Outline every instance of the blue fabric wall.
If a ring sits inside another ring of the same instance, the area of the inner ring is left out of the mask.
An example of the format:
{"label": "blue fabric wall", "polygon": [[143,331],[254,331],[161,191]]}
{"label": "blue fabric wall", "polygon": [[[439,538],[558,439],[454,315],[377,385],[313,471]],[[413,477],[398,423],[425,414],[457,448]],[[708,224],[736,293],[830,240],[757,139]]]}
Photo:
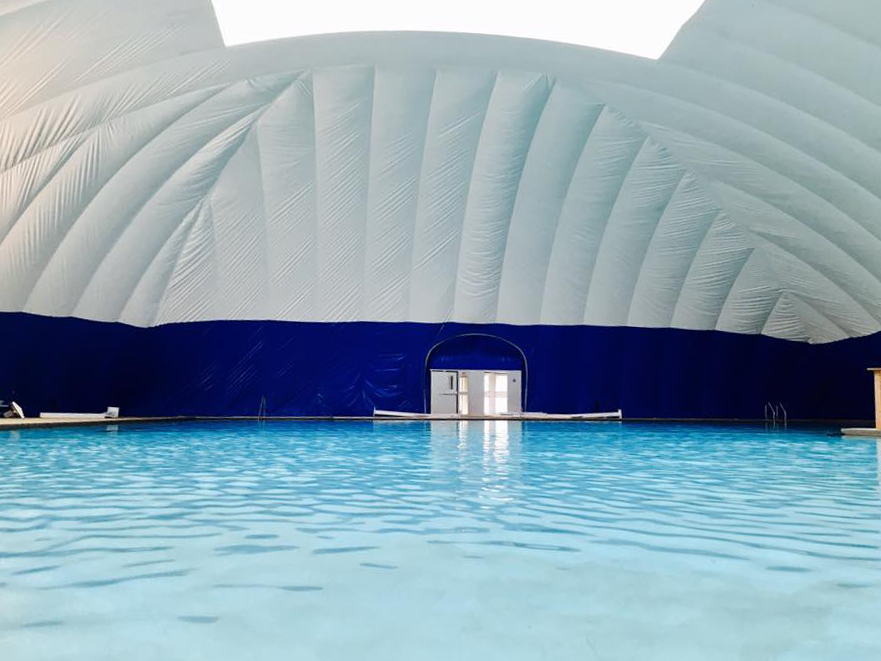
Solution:
{"label": "blue fabric wall", "polygon": [[441,341],[471,332],[501,337],[522,348],[528,362],[528,410],[548,412],[587,412],[622,408],[628,417],[761,418],[766,401],[784,402],[792,418],[867,419],[872,417],[871,377],[864,368],[881,362],[881,335],[815,347],[756,336],[663,329],[394,323],[360,323],[216,322],[179,324],[147,329],[78,320],[0,313],[0,399],[16,398],[32,415],[42,411],[101,411],[108,405],[120,405],[125,415],[256,415],[265,395],[270,415],[370,415],[374,408],[423,411],[427,355]]}

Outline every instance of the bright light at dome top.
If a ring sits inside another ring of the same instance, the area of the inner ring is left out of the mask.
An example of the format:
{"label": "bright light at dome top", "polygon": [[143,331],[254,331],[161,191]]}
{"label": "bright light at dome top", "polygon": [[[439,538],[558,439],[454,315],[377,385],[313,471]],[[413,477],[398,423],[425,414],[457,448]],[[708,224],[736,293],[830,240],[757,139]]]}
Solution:
{"label": "bright light at dome top", "polygon": [[657,58],[663,53],[679,29],[702,4],[702,0],[583,0],[577,3],[570,0],[546,0],[536,3],[516,3],[509,0],[451,0],[431,4],[409,0],[326,0],[306,5],[278,0],[213,0],[226,44],[232,45],[285,37],[344,32],[409,30],[480,33],[550,40]]}

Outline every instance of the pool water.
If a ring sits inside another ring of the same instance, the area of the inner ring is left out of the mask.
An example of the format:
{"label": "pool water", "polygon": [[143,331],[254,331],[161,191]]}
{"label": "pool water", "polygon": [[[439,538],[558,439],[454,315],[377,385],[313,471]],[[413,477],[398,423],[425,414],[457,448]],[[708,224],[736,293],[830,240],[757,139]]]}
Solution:
{"label": "pool water", "polygon": [[881,508],[878,443],[832,437],[826,429],[767,430],[760,427],[508,422],[267,423],[195,423],[0,432],[0,657],[3,661],[232,659],[361,660],[721,660],[726,659],[881,660]]}

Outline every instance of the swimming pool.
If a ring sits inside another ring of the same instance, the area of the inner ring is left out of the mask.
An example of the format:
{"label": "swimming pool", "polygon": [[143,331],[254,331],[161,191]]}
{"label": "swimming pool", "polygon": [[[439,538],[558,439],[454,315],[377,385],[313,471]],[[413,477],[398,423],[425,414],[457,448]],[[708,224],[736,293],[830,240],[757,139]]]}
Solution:
{"label": "swimming pool", "polygon": [[881,510],[878,443],[832,437],[823,429],[768,431],[758,427],[560,423],[467,422],[273,423],[197,423],[0,432],[0,656],[6,661],[157,659],[380,659],[652,659],[849,659],[881,658]]}

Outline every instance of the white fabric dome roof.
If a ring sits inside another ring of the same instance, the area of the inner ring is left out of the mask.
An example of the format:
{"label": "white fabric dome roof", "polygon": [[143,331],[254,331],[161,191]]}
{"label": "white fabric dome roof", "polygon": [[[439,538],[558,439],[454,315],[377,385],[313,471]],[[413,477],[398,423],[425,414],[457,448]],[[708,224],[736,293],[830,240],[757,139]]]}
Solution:
{"label": "white fabric dome roof", "polygon": [[0,1],[0,310],[113,321],[140,326],[205,320],[390,321],[630,326],[728,331],[823,343],[877,332],[881,316],[881,84],[873,74],[881,62],[880,7],[866,0],[831,8],[824,0],[710,0],[659,61],[537,41],[454,34],[383,33],[313,37],[224,49],[208,1],[163,0],[121,6],[111,0]]}

